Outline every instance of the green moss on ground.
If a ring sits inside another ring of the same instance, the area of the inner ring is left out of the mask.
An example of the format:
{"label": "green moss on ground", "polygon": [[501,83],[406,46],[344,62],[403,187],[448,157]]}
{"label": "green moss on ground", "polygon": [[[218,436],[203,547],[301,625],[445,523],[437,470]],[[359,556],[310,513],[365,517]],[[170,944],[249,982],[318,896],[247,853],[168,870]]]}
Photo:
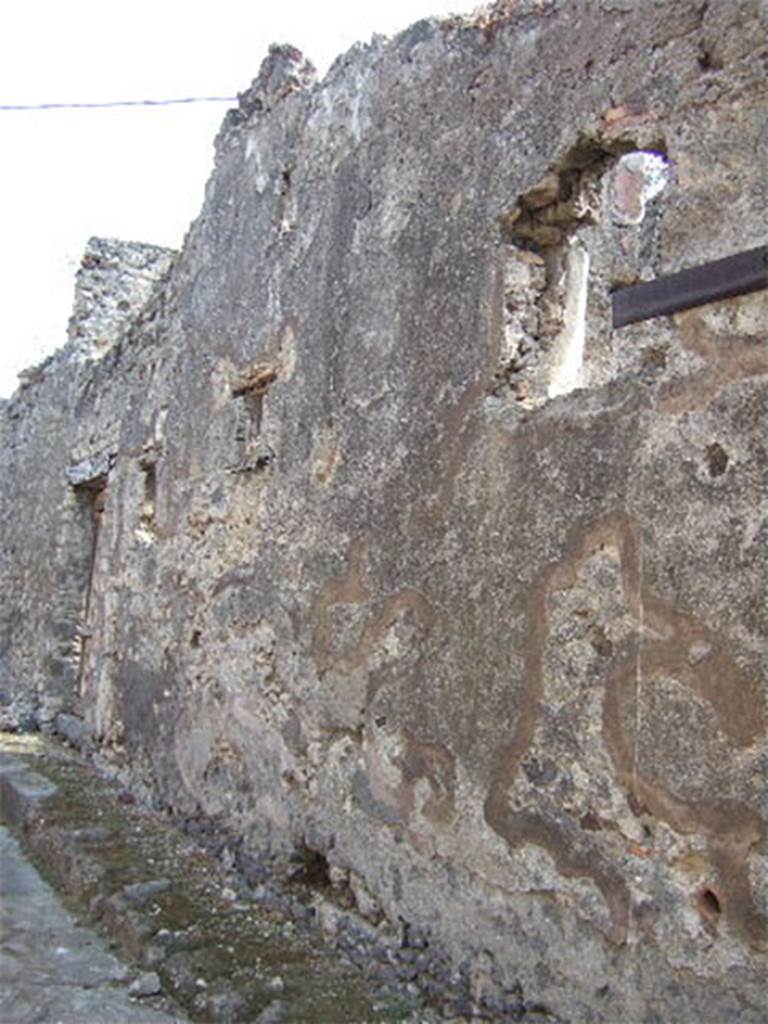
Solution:
{"label": "green moss on ground", "polygon": [[[39,820],[31,822],[20,837],[34,864],[80,918],[88,918],[105,933],[104,901],[132,884],[167,878],[169,888],[130,908],[141,924],[129,943],[123,935],[105,937],[123,942],[123,952],[135,954],[138,941],[141,956],[163,958],[153,964],[168,990],[194,1020],[211,1020],[212,998],[239,999],[238,1020],[251,1020],[276,998],[288,1006],[286,1019],[311,1024],[357,1024],[435,1019],[415,1011],[413,1003],[391,990],[386,990],[319,946],[316,936],[295,927],[285,928],[289,918],[245,900],[234,902],[222,893],[229,883],[220,864],[157,814],[121,799],[121,789],[98,775],[90,765],[43,737],[0,737],[0,747],[58,785],[57,794],[42,803]],[[110,835],[102,840],[74,839],[76,829],[107,828]]]}

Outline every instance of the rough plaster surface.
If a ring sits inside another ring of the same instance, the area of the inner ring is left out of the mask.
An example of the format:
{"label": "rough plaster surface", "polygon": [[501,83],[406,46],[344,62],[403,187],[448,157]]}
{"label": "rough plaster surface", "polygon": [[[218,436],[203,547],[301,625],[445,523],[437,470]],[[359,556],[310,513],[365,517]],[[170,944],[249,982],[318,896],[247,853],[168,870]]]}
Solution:
{"label": "rough plaster surface", "polygon": [[[764,1021],[766,869],[764,680],[766,544],[765,291],[612,332],[609,290],[766,242],[766,25],[758,0],[665,3],[604,0],[520,0],[471,18],[425,23],[342,56],[319,85],[296,50],[274,49],[220,132],[205,204],[178,257],[152,255],[159,282],[140,313],[74,360],[80,290],[70,346],[36,371],[2,411],[3,602],[0,622],[1,686],[7,724],[52,723],[58,712],[82,714],[107,752],[180,817],[211,817],[254,857],[278,865],[294,848],[317,850],[381,932],[399,923],[445,954],[478,1006],[507,1015],[524,1007],[573,1021]],[[567,394],[556,380],[578,315],[584,319],[580,367],[570,349]],[[665,173],[661,192],[641,176],[647,166]]]}

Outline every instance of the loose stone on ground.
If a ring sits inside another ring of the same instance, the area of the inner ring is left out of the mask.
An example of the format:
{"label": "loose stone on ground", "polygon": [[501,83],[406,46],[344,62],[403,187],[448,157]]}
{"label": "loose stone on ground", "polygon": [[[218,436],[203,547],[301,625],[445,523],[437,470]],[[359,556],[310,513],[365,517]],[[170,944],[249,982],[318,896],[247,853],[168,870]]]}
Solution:
{"label": "loose stone on ground", "polygon": [[[192,1020],[230,1024],[285,1021],[306,1024],[375,1024],[383,1021],[426,1024],[440,1019],[403,991],[322,950],[310,925],[313,909],[297,902],[292,910],[305,920],[292,919],[289,898],[264,891],[255,894],[236,873],[228,872],[195,841],[134,801],[119,800],[123,791],[52,741],[31,736],[0,736],[0,818],[13,826],[31,859],[59,891],[135,965],[131,971],[119,963],[94,933],[75,927],[75,939],[59,938],[59,920],[73,921],[29,863],[17,873],[3,871],[3,923],[12,943],[3,949],[2,969],[8,1006],[21,1007],[9,1016],[0,1000],[1,1024],[100,1024],[171,1021],[171,1017],[152,1015],[171,997]],[[74,971],[63,969],[62,991],[57,996],[57,949],[74,950]],[[33,882],[53,901],[51,910],[25,897]],[[17,940],[16,919],[39,928],[26,941]],[[5,830],[8,845],[22,857],[17,840]],[[96,986],[107,987],[105,999],[92,995]],[[122,985],[113,994],[108,985]]]}

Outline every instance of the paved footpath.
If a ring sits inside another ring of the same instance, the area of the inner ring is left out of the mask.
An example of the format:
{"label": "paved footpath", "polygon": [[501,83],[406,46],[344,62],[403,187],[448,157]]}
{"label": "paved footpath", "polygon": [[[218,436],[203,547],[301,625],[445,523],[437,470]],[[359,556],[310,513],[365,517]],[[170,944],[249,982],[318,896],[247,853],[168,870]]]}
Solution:
{"label": "paved footpath", "polygon": [[128,970],[108,950],[102,939],[94,932],[77,924],[73,917],[62,905],[52,890],[25,858],[17,842],[5,827],[0,826],[0,1021],[4,1024],[181,1024],[183,1018],[168,1015],[133,1000],[127,992]]}
{"label": "paved footpath", "polygon": [[[322,946],[310,920],[340,929],[348,911],[314,890],[268,890],[266,886],[252,886],[161,815],[142,808],[130,792],[95,772],[92,765],[45,736],[0,735],[0,818],[12,831],[0,828],[0,1024],[173,1024],[185,1013],[210,1022],[249,1024],[434,1024],[438,1016],[420,1007],[391,971],[368,976]],[[348,946],[365,968],[392,966],[373,955],[372,923],[349,917]],[[59,901],[58,892],[86,926],[98,922],[98,934],[73,919]],[[124,967],[113,953],[125,956],[132,967]]]}

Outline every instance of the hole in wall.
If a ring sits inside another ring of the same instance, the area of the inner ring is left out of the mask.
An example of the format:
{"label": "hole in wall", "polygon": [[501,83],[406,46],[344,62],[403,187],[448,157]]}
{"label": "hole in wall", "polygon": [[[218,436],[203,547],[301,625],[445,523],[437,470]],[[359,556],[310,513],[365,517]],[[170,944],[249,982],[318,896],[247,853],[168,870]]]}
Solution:
{"label": "hole in wall", "polygon": [[156,471],[154,466],[149,466],[144,469],[144,495],[142,507],[142,521],[145,525],[154,526],[156,510],[157,480]]}
{"label": "hole in wall", "polygon": [[667,367],[667,352],[665,348],[651,346],[643,350],[641,358],[641,365],[643,369],[650,370],[661,370]]}
{"label": "hole in wall", "polygon": [[231,472],[242,472],[263,469],[273,461],[274,453],[269,446],[261,443],[260,437],[262,427],[264,398],[270,385],[278,378],[277,368],[270,365],[256,365],[248,369],[239,376],[232,385],[231,394],[236,401],[234,438],[236,447],[236,461]]}
{"label": "hole in wall", "polygon": [[89,479],[73,484],[73,490],[78,500],[79,501],[94,507],[96,497],[105,493],[108,480],[108,475],[105,473]]}
{"label": "hole in wall", "polygon": [[236,398],[249,395],[254,396],[265,394],[267,389],[277,378],[277,369],[270,365],[255,365],[247,369],[236,378],[232,385],[232,396]]}
{"label": "hole in wall", "polygon": [[713,889],[707,887],[699,891],[697,898],[697,905],[700,912],[710,921],[715,920],[722,912],[722,908],[720,898]]}
{"label": "hole in wall", "polygon": [[156,506],[157,498],[157,475],[154,461],[143,460],[139,463],[143,474],[143,487],[142,500],[139,518],[139,526],[136,532],[138,537],[145,543],[153,543],[157,538]]}
{"label": "hole in wall", "polygon": [[296,848],[290,859],[298,865],[289,877],[289,882],[310,886],[314,888],[329,888],[331,884],[330,871],[327,858],[323,853],[309,846],[306,842],[302,841]]}
{"label": "hole in wall", "polygon": [[723,475],[727,468],[729,461],[729,456],[722,446],[718,442],[714,442],[707,446],[705,452],[705,456],[709,475],[714,478]]}
{"label": "hole in wall", "polygon": [[517,204],[500,217],[500,237],[511,248],[505,267],[504,350],[491,393],[495,395],[507,388],[514,399],[529,408],[582,386],[589,262],[588,248],[577,239],[581,228],[599,222],[600,180],[612,154],[593,141],[582,137],[558,165],[518,198]]}
{"label": "hole in wall", "polygon": [[520,195],[515,205],[500,216],[499,225],[502,242],[507,246],[504,281],[504,332],[501,358],[488,391],[493,396],[507,395],[527,409],[587,385],[587,315],[589,298],[590,248],[596,244],[589,229],[601,224],[625,226],[641,224],[648,204],[663,190],[672,172],[662,140],[651,149],[639,150],[631,139],[605,142],[582,136],[561,160],[532,187]]}
{"label": "hole in wall", "polygon": [[[562,242],[583,225],[596,223],[599,218],[599,187],[602,176],[619,158],[632,152],[636,148],[632,142],[623,139],[606,145],[588,136],[581,136],[556,165],[537,183],[519,196],[517,203],[500,217],[502,239],[518,247],[542,254],[549,248]],[[658,151],[663,153],[663,145]]]}
{"label": "hole in wall", "polygon": [[705,72],[722,70],[723,66],[722,59],[717,56],[712,50],[702,45],[699,52],[697,59],[698,66],[700,70]]}

